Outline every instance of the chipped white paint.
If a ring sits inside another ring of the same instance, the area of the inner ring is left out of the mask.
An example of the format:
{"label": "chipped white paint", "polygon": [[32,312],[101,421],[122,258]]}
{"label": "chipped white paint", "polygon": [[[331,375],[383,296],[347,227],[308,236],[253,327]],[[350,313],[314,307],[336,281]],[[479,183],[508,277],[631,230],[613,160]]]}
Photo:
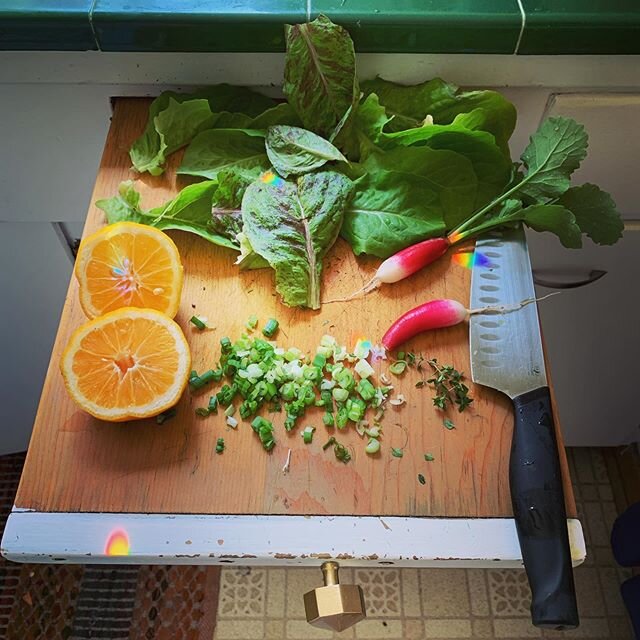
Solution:
{"label": "chipped white paint", "polygon": [[[409,567],[488,567],[515,568],[523,566],[513,519],[504,518],[466,519],[385,517],[171,515],[161,514],[55,513],[23,511],[14,508],[8,520],[2,541],[1,554],[9,560],[21,562],[58,563],[213,564],[270,565],[315,565],[326,559],[337,559],[345,566],[368,566],[389,565]],[[587,555],[580,521],[569,518],[568,527],[574,566],[582,563]],[[130,555],[114,557],[107,554],[105,548],[110,535],[118,530],[126,532],[130,545]]]}

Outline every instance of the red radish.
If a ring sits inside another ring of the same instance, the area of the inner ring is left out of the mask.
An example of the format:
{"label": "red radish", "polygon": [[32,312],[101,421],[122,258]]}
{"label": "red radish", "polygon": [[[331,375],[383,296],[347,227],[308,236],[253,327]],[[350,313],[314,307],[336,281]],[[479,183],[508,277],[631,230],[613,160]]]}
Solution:
{"label": "red radish", "polygon": [[346,301],[352,299],[361,294],[366,294],[374,290],[383,283],[394,283],[408,277],[433,262],[446,253],[451,243],[448,238],[439,237],[426,240],[403,249],[385,260],[379,267],[372,279],[361,289],[345,298],[333,299],[324,303]]}
{"label": "red radish", "polygon": [[460,303],[454,300],[446,299],[441,299],[425,303],[408,311],[393,323],[382,338],[382,345],[388,350],[393,350],[417,334],[429,330],[453,326],[465,320],[468,315],[468,310]]}
{"label": "red radish", "polygon": [[490,306],[473,309],[467,309],[457,301],[449,299],[441,299],[427,302],[408,311],[395,321],[384,335],[381,342],[386,350],[393,350],[419,333],[429,330],[450,327],[466,320],[470,315],[489,313],[508,313],[516,311],[530,304],[544,300],[561,292],[554,292],[540,298],[532,298],[508,305]]}

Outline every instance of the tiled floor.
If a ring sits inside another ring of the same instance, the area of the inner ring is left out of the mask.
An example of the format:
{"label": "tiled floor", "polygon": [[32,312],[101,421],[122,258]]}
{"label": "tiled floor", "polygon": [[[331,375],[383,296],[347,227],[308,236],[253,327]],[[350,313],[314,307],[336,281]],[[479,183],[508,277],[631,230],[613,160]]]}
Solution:
{"label": "tiled floor", "polygon": [[409,569],[341,569],[341,581],[359,583],[364,589],[368,617],[351,629],[338,635],[311,627],[306,622],[301,594],[320,585],[321,575],[318,569],[272,569],[244,568],[222,569],[219,604],[215,640],[287,639],[292,640],[338,638],[406,640],[472,638],[521,639],[535,637],[561,637],[623,640],[632,637],[619,592],[619,584],[630,574],[616,566],[609,547],[609,532],[616,515],[616,508],[604,458],[598,449],[574,449],[569,452],[576,497],[588,547],[588,560],[574,572],[582,624],[577,630],[569,632],[541,631],[531,625],[529,615],[530,593],[524,572],[519,570]]}

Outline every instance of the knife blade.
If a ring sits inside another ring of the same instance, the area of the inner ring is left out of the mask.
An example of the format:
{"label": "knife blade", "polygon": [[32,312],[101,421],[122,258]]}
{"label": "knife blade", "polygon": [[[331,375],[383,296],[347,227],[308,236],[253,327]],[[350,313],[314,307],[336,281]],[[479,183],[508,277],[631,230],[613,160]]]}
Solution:
{"label": "knife blade", "polygon": [[[533,625],[544,628],[571,629],[579,625],[570,551],[562,479],[541,338],[528,250],[523,228],[519,227],[512,230],[495,231],[479,239],[476,244],[476,255],[472,270],[471,309],[505,307],[504,311],[494,310],[470,316],[470,345],[472,378],[474,382],[497,389],[513,400],[515,420],[509,466],[509,477],[513,511],[524,564],[532,593],[531,613]],[[530,302],[521,308],[513,309],[526,300]]]}

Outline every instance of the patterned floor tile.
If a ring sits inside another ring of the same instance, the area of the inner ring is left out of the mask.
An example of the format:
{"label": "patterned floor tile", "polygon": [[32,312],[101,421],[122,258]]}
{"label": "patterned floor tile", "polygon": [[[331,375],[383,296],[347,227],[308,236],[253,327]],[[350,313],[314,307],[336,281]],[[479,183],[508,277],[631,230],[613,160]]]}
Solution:
{"label": "patterned floor tile", "polygon": [[520,616],[528,618],[530,614],[529,610],[531,598],[531,594],[525,572],[521,570],[487,570],[491,610],[494,616],[501,617],[507,617]]}
{"label": "patterned floor tile", "polygon": [[402,614],[400,586],[400,571],[396,569],[356,569],[355,574],[355,583],[361,586],[363,590],[367,609],[367,616],[372,618],[381,617],[398,617]]}
{"label": "patterned floor tile", "polygon": [[220,585],[219,616],[226,618],[256,618],[265,617],[266,611],[267,569],[253,568],[237,567],[239,568],[228,569],[223,571]]}

